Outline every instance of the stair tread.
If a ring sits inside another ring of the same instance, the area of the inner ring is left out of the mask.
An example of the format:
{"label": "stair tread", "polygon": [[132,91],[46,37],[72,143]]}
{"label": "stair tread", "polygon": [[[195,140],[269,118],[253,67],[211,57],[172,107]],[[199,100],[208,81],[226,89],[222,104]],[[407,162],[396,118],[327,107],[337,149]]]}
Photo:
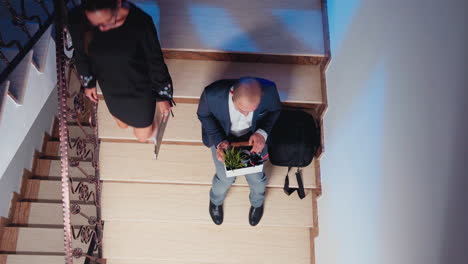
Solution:
{"label": "stair tread", "polygon": [[186,224],[182,225],[175,223],[164,223],[156,224],[149,222],[123,222],[107,221],[104,234],[103,243],[104,257],[133,260],[137,258],[158,260],[179,261],[202,263],[218,263],[222,262],[237,263],[280,263],[311,264],[311,237],[309,228],[254,227],[226,226]]}
{"label": "stair tread", "polygon": [[[115,183],[105,182],[103,186],[102,201],[102,216],[104,221],[151,221],[158,222],[212,224],[208,211],[209,195],[210,186],[190,185],[155,184],[143,184]],[[296,196],[287,197],[281,189],[277,188],[267,189],[264,215],[259,225],[266,226],[314,227],[313,218],[314,220],[313,203],[314,195],[309,189],[307,196],[302,201]],[[223,225],[234,225],[249,226],[247,220],[250,207],[249,196],[249,187],[232,187],[229,192],[224,204],[225,216]]]}
{"label": "stair tread", "polygon": [[[11,252],[46,253],[58,253],[62,254],[64,251],[64,234],[63,228],[42,228],[20,227],[4,227],[4,238],[0,245],[0,251],[7,252]],[[85,253],[89,247],[78,240],[72,240],[72,248],[81,247]],[[9,237],[18,239],[16,245],[12,244],[13,239],[4,239]]]}
{"label": "stair tread", "polygon": [[[161,260],[149,259],[133,258],[131,261],[132,264],[192,264],[198,264],[201,262],[185,260],[187,261],[169,260]],[[105,260],[107,260],[106,264],[128,264],[130,260],[126,259],[114,259],[108,258]],[[214,263],[208,262],[202,262],[205,264],[219,264],[219,262],[212,262]]]}
{"label": "stair tread", "polygon": [[[164,0],[157,3],[139,2],[138,5],[153,16],[153,20],[159,25],[160,40],[163,48],[187,50],[206,50],[244,52],[255,52],[267,54],[293,54],[324,55],[324,43],[321,8],[320,0],[284,1],[280,0],[260,1],[241,1],[241,3],[223,0],[199,1],[176,1]],[[250,8],[241,8],[247,4]]]}
{"label": "stair tread", "polygon": [[[25,194],[22,198],[32,200],[62,200],[61,191],[61,181],[47,181],[32,179],[28,179],[29,188],[36,191],[30,191]],[[70,197],[72,201],[79,201],[79,192],[73,193],[70,192]],[[95,188],[94,184],[86,183],[87,187],[90,191],[94,192]],[[77,182],[73,182],[73,188],[76,189],[79,183]]]}
{"label": "stair tread", "polygon": [[[163,140],[168,141],[173,141],[196,142],[201,143],[201,124],[196,114],[198,104],[191,104],[179,103],[173,110],[175,117],[170,119],[168,123],[165,131]],[[110,113],[104,101],[102,99],[98,109],[99,133],[100,138],[117,139],[127,139],[136,140],[132,128],[123,129],[119,128]]]}
{"label": "stair tread", "polygon": [[[5,264],[63,264],[64,262],[64,256],[55,256],[33,255],[2,255],[0,254],[0,261],[1,259],[2,257],[5,258]],[[81,258],[79,259],[73,259],[73,263],[76,264],[80,264],[84,263],[85,258]]]}
{"label": "stair tread", "polygon": [[321,81],[320,66],[316,65],[275,64],[236,62],[192,60],[166,59],[166,63],[170,71],[174,86],[174,97],[179,98],[199,98],[204,88],[213,82],[221,79],[238,78],[244,76],[253,76],[268,79],[276,83],[279,93],[282,102],[295,103],[300,103],[319,104],[324,102],[321,90]]}
{"label": "stair tread", "polygon": [[[154,145],[150,144],[136,143],[128,143],[102,142],[100,148],[100,167],[101,179],[105,181],[112,181],[170,183],[195,184],[204,184],[211,185],[212,179],[215,172],[214,166],[210,150],[204,146],[162,144],[158,160],[154,160]],[[284,178],[287,172],[287,167],[274,166],[267,162],[265,172],[268,178],[268,187],[283,187],[284,182]],[[303,169],[303,179],[305,188],[317,188],[316,179],[319,169],[316,159],[309,166]],[[246,186],[247,184],[245,177],[238,177],[234,185]],[[294,177],[290,177],[290,183],[292,187],[296,187],[297,183]],[[290,175],[294,176],[293,172]]]}
{"label": "stair tread", "polygon": [[[60,160],[38,159],[36,169],[34,175],[41,177],[56,176],[61,177],[61,165]],[[81,161],[79,165],[86,173],[90,175],[94,175],[95,171],[92,166],[91,162]],[[75,179],[81,179],[87,177],[76,167],[71,167],[70,165],[69,171],[70,175]]]}
{"label": "stair tread", "polygon": [[[69,136],[73,141],[78,139],[82,140],[86,140],[87,135],[94,135],[93,128],[85,126],[81,127],[73,125],[68,125]],[[60,141],[53,140],[55,141],[48,141],[45,151],[43,154],[49,156],[53,156],[60,157]],[[70,147],[69,145],[68,149],[69,157],[79,157],[78,153],[78,149],[76,146]],[[93,149],[94,145],[90,143],[86,143],[86,151],[81,152],[84,156],[81,158],[87,159],[91,158],[90,152],[87,156],[86,154],[88,151]]]}
{"label": "stair tread", "polygon": [[[19,225],[63,225],[62,203],[52,203],[30,202],[19,202],[17,205],[17,209],[18,208],[12,221],[12,224]],[[81,212],[89,216],[96,216],[96,207],[93,205],[88,205],[80,204]],[[79,215],[71,215],[71,220],[73,225],[87,225],[88,223],[87,219]],[[29,209],[29,212],[26,210]]]}

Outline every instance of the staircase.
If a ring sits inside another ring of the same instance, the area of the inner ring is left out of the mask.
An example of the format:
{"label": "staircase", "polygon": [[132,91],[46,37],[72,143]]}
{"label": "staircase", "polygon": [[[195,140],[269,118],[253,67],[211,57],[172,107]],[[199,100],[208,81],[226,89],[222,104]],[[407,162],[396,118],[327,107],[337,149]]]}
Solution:
{"label": "staircase", "polygon": [[[323,77],[323,64],[326,59],[323,47],[302,48],[273,46],[264,54],[251,51],[247,48],[235,50],[207,45],[203,46],[195,40],[196,30],[186,30],[199,20],[180,10],[178,24],[169,16],[185,4],[197,1],[159,1],[160,10],[169,10],[160,18],[161,38],[167,64],[174,82],[174,95],[177,105],[174,109],[175,118],[170,119],[164,135],[158,160],[154,160],[153,145],[136,142],[131,129],[118,129],[101,96],[98,112],[100,145],[100,171],[103,182],[102,205],[102,215],[105,225],[103,245],[104,257],[111,263],[243,263],[314,263],[314,238],[318,234],[317,197],[320,193],[320,162],[317,158],[303,171],[307,197],[301,201],[296,195],[286,196],[282,189],[287,168],[267,164],[266,171],[268,181],[264,216],[257,227],[251,227],[248,222],[249,202],[249,188],[244,177],[238,177],[224,203],[225,218],[222,226],[215,226],[208,213],[209,191],[215,170],[209,149],[201,144],[201,126],[196,114],[199,98],[204,87],[216,80],[244,76],[256,76],[276,81],[284,106],[298,107],[315,115],[320,118],[326,103]],[[215,25],[207,27],[203,35],[214,40],[217,36],[224,37]],[[219,8],[196,7],[203,9],[197,15],[207,14],[216,10],[222,13]],[[212,1],[213,6],[229,7],[228,1]],[[283,32],[269,37],[272,42],[280,41]],[[185,39],[179,43],[171,42],[176,36]],[[270,5],[281,4],[277,1],[269,1]],[[167,48],[170,44],[178,48]],[[310,25],[311,30],[318,25]],[[243,16],[248,18],[250,13]]]}
{"label": "staircase", "polygon": [[[315,263],[314,239],[318,234],[317,198],[321,195],[320,170],[320,155],[302,171],[307,197],[301,201],[296,195],[286,196],[282,189],[287,168],[266,164],[266,173],[268,180],[264,215],[259,225],[254,228],[248,224],[249,201],[249,188],[244,177],[238,177],[230,191],[224,205],[224,223],[220,226],[214,225],[208,213],[209,191],[215,170],[209,149],[201,144],[201,127],[196,115],[199,97],[204,87],[218,79],[254,76],[269,79],[276,83],[284,106],[302,109],[322,120],[327,103],[324,73],[329,57],[324,3],[318,0],[272,1],[210,1],[186,0],[177,1],[161,0],[157,5],[152,1],[135,1],[139,6],[152,15],[158,24],[162,47],[175,87],[175,118],[170,119],[165,133],[158,160],[154,159],[154,145],[138,142],[134,137],[131,129],[119,129],[112,118],[102,97],[98,106],[98,119],[100,143],[99,164],[102,183],[101,211],[105,226],[103,241],[103,257],[111,264],[247,263]],[[0,230],[0,264],[51,263],[63,263],[63,221],[61,201],[61,175],[58,133],[46,138],[43,151],[39,154],[33,172],[25,176],[21,195],[17,195],[9,220],[3,220],[4,228]],[[93,175],[94,169],[90,160],[80,160],[80,168],[70,167],[76,185],[86,179],[83,172]],[[71,200],[80,204],[81,212],[88,216],[95,216],[97,211],[91,203],[78,202],[78,194],[71,192]],[[88,225],[87,219],[72,214],[72,224],[78,227]],[[71,139],[82,135],[81,128],[69,122]],[[89,245],[78,238],[72,246],[86,250]],[[274,18],[262,16],[258,12],[271,13]],[[253,7],[247,11],[237,7],[243,5]],[[78,258],[73,263],[84,263],[84,258]],[[292,176],[290,186],[298,186]],[[69,156],[79,156],[75,150]]]}
{"label": "staircase", "polygon": [[[32,171],[24,173],[20,193],[14,195],[8,219],[1,219],[0,230],[0,264],[56,264],[63,263],[63,227],[61,181],[58,133],[58,129],[56,125],[53,134],[44,136],[44,142],[42,152],[36,153]],[[95,215],[95,207],[91,204],[81,204],[82,212],[90,216]],[[72,219],[74,225],[86,225],[84,218],[74,215]],[[77,128],[73,127],[70,131],[72,139],[81,135]],[[71,197],[72,201],[78,201],[78,193],[72,193]],[[75,243],[77,245],[87,250],[87,246],[82,243]],[[78,259],[73,263],[84,263],[84,259]],[[93,173],[92,169],[87,172]]]}

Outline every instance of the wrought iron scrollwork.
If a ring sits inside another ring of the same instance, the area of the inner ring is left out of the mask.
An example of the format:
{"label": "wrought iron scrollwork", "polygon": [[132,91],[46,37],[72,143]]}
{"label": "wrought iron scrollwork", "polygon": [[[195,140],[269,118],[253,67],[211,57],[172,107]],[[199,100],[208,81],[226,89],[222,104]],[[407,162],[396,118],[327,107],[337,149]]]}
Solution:
{"label": "wrought iron scrollwork", "polygon": [[[99,142],[97,122],[97,104],[92,103],[85,99],[84,88],[79,79],[72,59],[65,54],[73,49],[64,21],[67,1],[61,0],[55,0],[56,19],[57,75],[58,85],[60,149],[62,172],[62,191],[64,214],[64,243],[66,263],[73,264],[73,259],[84,258],[95,263],[106,263],[102,256],[102,244],[103,222],[101,218],[100,205],[101,182],[99,176]],[[94,215],[89,215],[83,211],[82,204],[94,205],[96,210]],[[77,226],[72,224],[72,215],[74,219],[79,218],[86,219],[87,225]],[[80,246],[72,247],[73,241],[88,247],[87,254]],[[70,128],[72,124],[76,128],[72,131],[79,134],[71,135]],[[89,170],[89,166],[83,166],[90,163],[93,174]]]}

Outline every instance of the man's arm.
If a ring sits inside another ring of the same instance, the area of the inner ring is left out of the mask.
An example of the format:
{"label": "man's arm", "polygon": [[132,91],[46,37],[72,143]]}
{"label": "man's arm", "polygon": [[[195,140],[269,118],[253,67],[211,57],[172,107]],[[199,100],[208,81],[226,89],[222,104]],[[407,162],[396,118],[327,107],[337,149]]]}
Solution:
{"label": "man's arm", "polygon": [[225,140],[226,136],[218,120],[215,118],[210,109],[207,101],[206,90],[202,94],[200,100],[197,112],[198,117],[201,122],[202,126],[207,134],[209,139],[209,146],[218,146],[218,144]]}

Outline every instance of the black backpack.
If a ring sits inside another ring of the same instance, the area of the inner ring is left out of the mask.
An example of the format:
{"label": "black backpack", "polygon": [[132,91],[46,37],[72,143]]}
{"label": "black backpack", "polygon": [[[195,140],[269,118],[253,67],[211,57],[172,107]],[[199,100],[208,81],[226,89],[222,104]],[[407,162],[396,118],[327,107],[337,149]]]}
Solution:
{"label": "black backpack", "polygon": [[[284,190],[288,196],[297,190],[300,198],[303,199],[305,195],[301,172],[300,168],[308,166],[312,161],[320,145],[320,131],[317,121],[309,114],[303,111],[287,110],[283,110],[280,115],[269,137],[268,149],[270,162],[274,165],[288,167],[288,172],[285,179]],[[294,167],[298,167],[296,174],[298,184],[298,188],[289,188],[289,172]]]}

